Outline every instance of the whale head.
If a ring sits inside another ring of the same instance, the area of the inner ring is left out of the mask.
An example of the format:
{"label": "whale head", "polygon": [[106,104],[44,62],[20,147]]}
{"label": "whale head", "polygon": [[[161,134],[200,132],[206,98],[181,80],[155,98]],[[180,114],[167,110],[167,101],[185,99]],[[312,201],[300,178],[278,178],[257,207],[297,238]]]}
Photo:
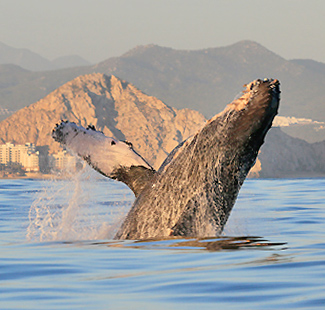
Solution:
{"label": "whale head", "polygon": [[263,80],[257,79],[247,85],[241,96],[229,104],[227,106],[224,111],[218,114],[209,121],[207,122],[218,122],[219,124],[217,128],[218,130],[222,129],[223,133],[228,138],[223,140],[228,146],[235,145],[238,147],[240,144],[244,147],[252,147],[258,150],[263,143],[266,134],[272,125],[273,120],[278,111],[280,96],[280,82],[275,79],[265,79]]}

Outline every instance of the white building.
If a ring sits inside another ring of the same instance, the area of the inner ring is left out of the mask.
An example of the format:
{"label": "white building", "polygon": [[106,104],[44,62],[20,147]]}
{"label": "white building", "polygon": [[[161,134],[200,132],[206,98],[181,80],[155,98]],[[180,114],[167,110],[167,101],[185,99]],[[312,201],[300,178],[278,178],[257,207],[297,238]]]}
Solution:
{"label": "white building", "polygon": [[31,143],[27,143],[24,145],[16,145],[9,142],[0,146],[0,160],[1,164],[7,165],[11,163],[17,163],[21,164],[26,171],[39,171],[39,153],[36,149],[35,145]]}
{"label": "white building", "polygon": [[8,143],[0,145],[0,160],[1,164],[7,164],[7,163],[11,162],[11,150],[14,146],[14,144],[8,142]]}
{"label": "white building", "polygon": [[56,154],[52,154],[52,164],[53,168],[60,170],[65,169],[75,169],[76,165],[76,160],[75,156],[70,155],[66,150],[62,150],[64,151],[61,151]]}
{"label": "white building", "polygon": [[21,156],[20,162],[22,165],[26,170],[27,171],[35,171],[33,172],[39,171],[39,153],[38,151],[34,153],[32,152],[22,153]]}

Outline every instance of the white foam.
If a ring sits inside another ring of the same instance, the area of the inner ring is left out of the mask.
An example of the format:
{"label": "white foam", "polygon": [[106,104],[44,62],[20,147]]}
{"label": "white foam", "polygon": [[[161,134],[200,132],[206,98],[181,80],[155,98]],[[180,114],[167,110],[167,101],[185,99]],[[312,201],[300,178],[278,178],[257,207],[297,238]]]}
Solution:
{"label": "white foam", "polygon": [[[114,235],[130,206],[130,202],[126,201],[118,202],[117,206],[113,206],[100,205],[94,194],[98,185],[98,174],[86,166],[80,173],[67,180],[56,180],[44,181],[44,187],[37,194],[29,212],[29,226],[27,230],[27,240],[32,241],[63,241],[111,239]],[[105,185],[109,186],[110,182],[105,182]]]}

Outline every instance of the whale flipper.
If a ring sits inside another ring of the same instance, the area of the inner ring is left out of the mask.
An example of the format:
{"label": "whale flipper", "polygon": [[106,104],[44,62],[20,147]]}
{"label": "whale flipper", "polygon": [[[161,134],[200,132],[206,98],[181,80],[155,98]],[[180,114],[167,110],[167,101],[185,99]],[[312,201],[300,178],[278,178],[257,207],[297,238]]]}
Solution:
{"label": "whale flipper", "polygon": [[101,132],[96,130],[94,126],[89,126],[85,128],[69,121],[61,121],[61,123],[56,125],[52,133],[52,137],[73,152],[82,158],[94,169],[105,176],[125,183],[134,193],[136,197],[141,193],[143,189],[151,179],[156,172],[133,148],[131,143],[124,141],[120,141],[113,138],[107,137]]}

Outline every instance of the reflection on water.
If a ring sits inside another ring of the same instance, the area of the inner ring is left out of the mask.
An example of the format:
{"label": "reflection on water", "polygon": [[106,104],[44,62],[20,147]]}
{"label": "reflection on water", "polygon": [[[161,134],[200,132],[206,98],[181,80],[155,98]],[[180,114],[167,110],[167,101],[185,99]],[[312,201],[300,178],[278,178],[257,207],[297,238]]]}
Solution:
{"label": "reflection on water", "polygon": [[[96,240],[98,229],[105,223],[111,224],[115,215],[121,213],[121,204],[130,204],[133,197],[125,187],[116,183],[88,178],[79,183],[78,195],[73,196],[74,191],[68,193],[70,188],[75,188],[75,183],[67,181],[48,182],[32,180],[0,180],[0,309],[154,309],[251,309],[323,309],[325,302],[325,241],[325,196],[323,179],[305,180],[246,180],[223,236],[212,238],[175,238],[134,241],[119,241],[107,239]],[[73,212],[63,220],[62,212],[72,206]],[[29,221],[30,210],[34,210],[37,221]],[[35,235],[30,241],[26,240],[26,233],[32,231]],[[49,207],[50,216],[45,210],[44,206]],[[54,210],[58,215],[58,221],[53,215]],[[58,231],[57,238],[52,237]]]}
{"label": "reflection on water", "polygon": [[228,250],[233,250],[245,248],[270,247],[277,247],[286,245],[286,242],[270,242],[260,237],[248,236],[242,236],[240,237],[214,237],[194,239],[193,238],[189,239],[178,237],[159,239],[150,239],[134,241],[130,241],[125,244],[125,241],[109,242],[99,242],[91,243],[96,245],[100,244],[115,247],[124,247],[124,246],[142,249],[152,249],[150,248],[159,249],[171,249],[176,248],[180,250],[198,249],[211,251]]}

